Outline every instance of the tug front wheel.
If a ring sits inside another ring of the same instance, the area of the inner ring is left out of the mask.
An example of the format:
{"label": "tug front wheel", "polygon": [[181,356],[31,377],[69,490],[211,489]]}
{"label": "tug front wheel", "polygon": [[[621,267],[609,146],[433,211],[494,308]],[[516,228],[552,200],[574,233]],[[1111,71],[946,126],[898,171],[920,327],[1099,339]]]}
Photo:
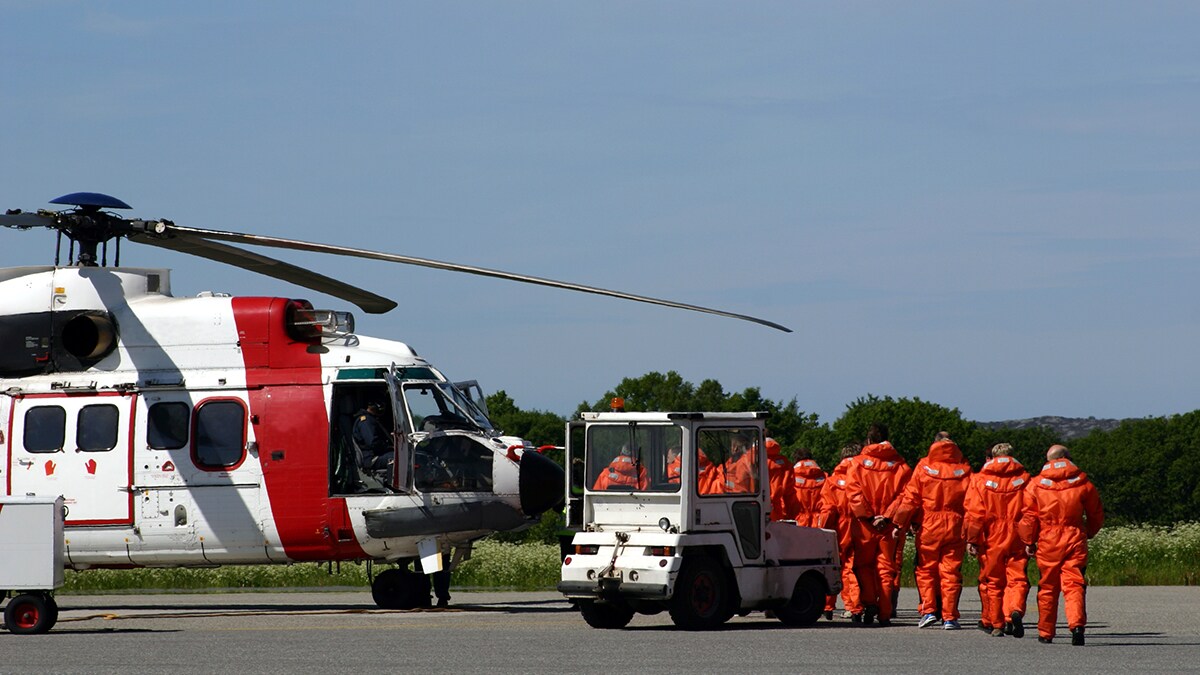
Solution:
{"label": "tug front wheel", "polygon": [[675,585],[669,608],[669,613],[675,625],[686,630],[707,630],[719,627],[732,616],[732,593],[725,570],[711,558],[706,556],[697,556],[685,559]]}

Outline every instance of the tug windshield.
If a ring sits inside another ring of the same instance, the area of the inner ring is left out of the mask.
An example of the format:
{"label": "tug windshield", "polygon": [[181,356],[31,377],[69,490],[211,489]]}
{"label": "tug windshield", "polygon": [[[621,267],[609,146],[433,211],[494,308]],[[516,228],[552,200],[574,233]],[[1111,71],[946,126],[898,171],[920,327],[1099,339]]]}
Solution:
{"label": "tug windshield", "polygon": [[628,491],[676,492],[680,489],[682,434],[681,428],[671,425],[633,424],[597,425],[588,427],[586,443],[586,485],[590,491]]}

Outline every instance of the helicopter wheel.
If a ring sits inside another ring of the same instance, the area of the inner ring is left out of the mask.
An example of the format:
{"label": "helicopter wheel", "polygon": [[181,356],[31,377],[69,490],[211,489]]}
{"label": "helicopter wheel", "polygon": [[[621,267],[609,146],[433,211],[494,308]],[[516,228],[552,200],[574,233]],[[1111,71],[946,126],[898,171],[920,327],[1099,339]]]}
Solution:
{"label": "helicopter wheel", "polygon": [[377,605],[384,609],[411,609],[429,606],[431,585],[429,578],[425,575],[404,569],[389,569],[376,576],[372,584],[372,596]]}

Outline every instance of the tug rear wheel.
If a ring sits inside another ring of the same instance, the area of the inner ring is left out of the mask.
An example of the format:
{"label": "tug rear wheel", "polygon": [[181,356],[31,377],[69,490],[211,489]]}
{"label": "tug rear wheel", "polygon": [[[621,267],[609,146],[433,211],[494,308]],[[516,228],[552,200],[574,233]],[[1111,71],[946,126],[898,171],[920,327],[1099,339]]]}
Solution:
{"label": "tug rear wheel", "polygon": [[825,586],[818,577],[810,573],[803,576],[797,580],[792,596],[786,605],[775,610],[776,617],[785,624],[791,626],[807,626],[815,624],[823,611],[826,599]]}

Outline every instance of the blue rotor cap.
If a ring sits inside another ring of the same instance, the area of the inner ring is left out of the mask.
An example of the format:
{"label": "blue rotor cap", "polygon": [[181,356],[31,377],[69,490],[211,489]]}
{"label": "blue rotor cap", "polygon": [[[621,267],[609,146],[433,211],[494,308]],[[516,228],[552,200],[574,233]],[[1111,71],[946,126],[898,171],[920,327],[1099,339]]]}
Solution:
{"label": "blue rotor cap", "polygon": [[133,208],[117,198],[100,193],[84,192],[76,192],[53,199],[48,203],[86,207],[126,209]]}

